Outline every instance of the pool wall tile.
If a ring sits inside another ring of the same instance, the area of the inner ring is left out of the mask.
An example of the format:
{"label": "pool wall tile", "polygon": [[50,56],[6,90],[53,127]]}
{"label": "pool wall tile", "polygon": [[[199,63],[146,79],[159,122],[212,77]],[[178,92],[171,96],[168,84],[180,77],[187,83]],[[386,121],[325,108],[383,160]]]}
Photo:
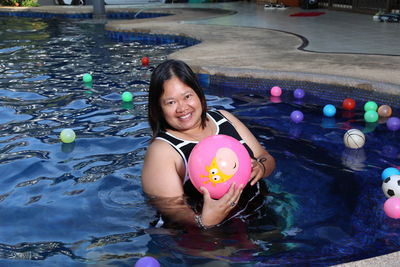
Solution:
{"label": "pool wall tile", "polygon": [[[330,103],[340,106],[345,98],[353,98],[359,102],[375,101],[379,105],[385,104],[390,105],[393,107],[400,107],[400,98],[392,95],[349,86],[345,86],[319,83],[304,81],[282,80],[268,79],[245,77],[233,77],[218,75],[208,75],[208,87],[216,87],[228,92],[250,92],[270,95],[270,89],[274,86],[278,86],[282,88],[283,94],[293,94],[295,89],[300,88],[304,90],[306,94],[310,94],[322,100],[323,102]],[[206,74],[199,73],[198,75],[201,85],[207,76],[202,76]]]}
{"label": "pool wall tile", "polygon": [[136,19],[153,18],[167,16],[171,15],[172,14],[164,13],[156,13],[146,12],[142,12],[138,11],[140,12],[107,12],[107,18],[110,19]]}
{"label": "pool wall tile", "polygon": [[62,18],[81,19],[91,19],[92,17],[92,13],[81,13],[61,14],[54,13],[38,12],[6,12],[2,11],[1,13],[0,11],[0,16],[14,16],[21,17],[42,18]]}
{"label": "pool wall tile", "polygon": [[[0,16],[13,16],[22,17],[45,18],[59,18],[82,19],[92,19],[93,17],[92,12],[80,13],[73,13],[67,14],[68,13],[63,13],[57,14],[59,13],[36,12],[24,11],[19,12],[11,11],[9,12],[5,11],[0,12]],[[107,19],[136,19],[153,18],[172,15],[167,13],[162,13],[140,12],[107,12]]]}
{"label": "pool wall tile", "polygon": [[182,45],[188,46],[192,46],[201,42],[195,38],[184,36],[177,36],[165,34],[155,34],[140,32],[126,32],[110,31],[106,31],[106,36],[114,40],[122,42],[133,42],[135,41],[147,44],[165,44],[176,43]]}

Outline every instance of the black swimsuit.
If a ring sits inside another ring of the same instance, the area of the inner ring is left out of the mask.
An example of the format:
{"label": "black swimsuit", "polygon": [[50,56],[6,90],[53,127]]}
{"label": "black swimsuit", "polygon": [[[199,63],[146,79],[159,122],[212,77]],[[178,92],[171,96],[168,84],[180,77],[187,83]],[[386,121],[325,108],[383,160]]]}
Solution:
{"label": "black swimsuit", "polygon": [[[190,197],[189,202],[197,211],[201,211],[202,195],[192,184],[189,178],[187,164],[190,153],[198,141],[184,140],[166,132],[160,132],[156,138],[164,141],[170,144],[181,156],[185,165],[185,169],[184,190],[186,195]],[[257,206],[263,205],[264,197],[262,191],[267,191],[264,183],[258,183],[253,186],[247,185],[244,190],[240,199],[239,203],[234,210],[233,216],[228,216],[231,217],[241,214],[242,215],[245,210],[251,211],[253,214],[258,208],[254,206],[254,202],[258,197]],[[215,134],[222,134],[230,136],[236,139],[242,143],[248,151],[251,158],[255,158],[252,151],[240,136],[231,122],[223,115],[218,111],[209,111],[207,114],[210,119],[215,123],[217,129]]]}
{"label": "black swimsuit", "polygon": [[[199,141],[194,141],[186,140],[176,137],[170,133],[164,132],[160,132],[156,138],[167,142],[179,153],[184,161],[186,172],[184,182],[185,184],[189,180],[187,164],[189,156],[191,152],[194,147]],[[222,134],[227,135],[233,137],[242,143],[246,148],[252,158],[254,158],[253,153],[248,146],[240,136],[230,121],[219,112],[217,111],[208,111],[208,116],[215,124],[217,129],[215,134]]]}

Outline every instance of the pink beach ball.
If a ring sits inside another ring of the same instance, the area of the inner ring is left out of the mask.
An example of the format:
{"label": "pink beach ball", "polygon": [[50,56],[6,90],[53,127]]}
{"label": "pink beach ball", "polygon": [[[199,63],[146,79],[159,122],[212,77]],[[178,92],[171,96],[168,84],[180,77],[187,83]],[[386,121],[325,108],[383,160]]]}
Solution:
{"label": "pink beach ball", "polygon": [[384,211],[386,214],[388,216],[395,219],[399,219],[400,217],[400,198],[394,197],[390,197],[392,198],[387,199],[384,204]]}
{"label": "pink beach ball", "polygon": [[277,96],[275,97],[281,96],[282,92],[282,90],[279,86],[275,86],[271,88],[270,92],[272,96]]}
{"label": "pink beach ball", "polygon": [[239,141],[232,137],[225,135],[214,135],[204,139],[193,148],[188,160],[188,166],[189,176],[193,185],[201,192],[200,187],[204,187],[209,191],[211,198],[218,199],[227,193],[232,183],[235,182],[237,187],[241,184],[246,185],[250,178],[251,170],[251,159],[247,150]]}

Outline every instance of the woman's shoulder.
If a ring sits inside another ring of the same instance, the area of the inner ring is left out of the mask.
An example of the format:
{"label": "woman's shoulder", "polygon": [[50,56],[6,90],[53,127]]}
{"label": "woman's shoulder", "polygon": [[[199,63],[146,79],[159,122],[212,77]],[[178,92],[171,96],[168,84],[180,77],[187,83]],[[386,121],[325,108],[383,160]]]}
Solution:
{"label": "woman's shoulder", "polygon": [[218,110],[216,110],[216,111],[225,116],[232,116],[232,115],[229,111],[220,109]]}
{"label": "woman's shoulder", "polygon": [[226,110],[217,110],[217,112],[218,112],[227,119],[232,122],[233,122],[238,119],[230,112]]}
{"label": "woman's shoulder", "polygon": [[228,117],[226,116],[230,117],[233,116],[231,113],[225,110],[219,109],[212,109],[208,111],[209,114],[214,117],[214,116],[223,117]]}
{"label": "woman's shoulder", "polygon": [[151,154],[154,153],[160,156],[163,156],[170,153],[174,151],[174,150],[170,144],[163,140],[159,139],[155,138],[157,139],[152,140],[147,149],[147,154]]}

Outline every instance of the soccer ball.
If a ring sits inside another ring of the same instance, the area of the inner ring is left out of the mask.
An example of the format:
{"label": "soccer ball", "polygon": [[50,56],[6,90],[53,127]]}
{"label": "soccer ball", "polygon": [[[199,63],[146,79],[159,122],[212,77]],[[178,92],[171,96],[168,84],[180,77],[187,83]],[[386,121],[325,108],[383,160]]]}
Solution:
{"label": "soccer ball", "polygon": [[387,198],[394,197],[400,197],[400,175],[394,175],[390,176],[384,180],[382,185],[382,189],[384,193]]}

